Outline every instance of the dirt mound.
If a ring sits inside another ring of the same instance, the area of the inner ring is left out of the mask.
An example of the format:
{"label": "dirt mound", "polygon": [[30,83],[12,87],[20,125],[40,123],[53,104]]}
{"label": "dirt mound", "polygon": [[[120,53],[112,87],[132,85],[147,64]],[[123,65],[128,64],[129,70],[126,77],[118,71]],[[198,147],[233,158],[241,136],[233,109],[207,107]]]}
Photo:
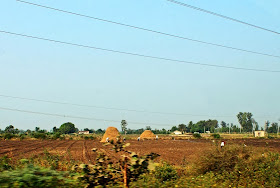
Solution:
{"label": "dirt mound", "polygon": [[106,142],[106,139],[108,136],[109,140],[109,141],[113,139],[114,140],[116,141],[117,137],[121,135],[120,134],[117,128],[113,127],[108,127],[104,135],[103,136],[103,137],[101,141],[102,142]]}
{"label": "dirt mound", "polygon": [[155,139],[156,137],[154,133],[150,130],[145,130],[140,136],[141,139]]}

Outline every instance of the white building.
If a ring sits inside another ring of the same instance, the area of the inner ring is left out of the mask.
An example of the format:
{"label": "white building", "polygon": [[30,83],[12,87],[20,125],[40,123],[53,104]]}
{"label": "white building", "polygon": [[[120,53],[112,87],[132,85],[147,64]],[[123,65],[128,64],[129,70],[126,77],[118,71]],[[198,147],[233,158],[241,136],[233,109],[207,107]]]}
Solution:
{"label": "white building", "polygon": [[174,131],[173,134],[178,135],[182,135],[182,132],[180,131]]}
{"label": "white building", "polygon": [[89,134],[89,131],[79,131],[78,134]]}

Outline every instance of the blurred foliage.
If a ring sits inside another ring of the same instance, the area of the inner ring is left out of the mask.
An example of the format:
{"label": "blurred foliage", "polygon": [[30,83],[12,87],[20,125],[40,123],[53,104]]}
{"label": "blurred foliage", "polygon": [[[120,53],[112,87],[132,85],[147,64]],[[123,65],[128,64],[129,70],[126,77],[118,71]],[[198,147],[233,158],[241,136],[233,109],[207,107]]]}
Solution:
{"label": "blurred foliage", "polygon": [[30,188],[51,187],[49,188],[58,187],[82,187],[80,183],[74,179],[71,178],[67,172],[56,171],[45,168],[40,167],[36,167],[32,165],[26,165],[24,168],[6,171],[1,172],[0,175],[0,187],[15,187],[26,188]]}
{"label": "blurred foliage", "polygon": [[155,168],[155,172],[154,173],[156,178],[162,181],[165,181],[174,180],[178,178],[178,175],[176,170],[173,166],[169,164],[164,162],[164,163],[161,164]]}
{"label": "blurred foliage", "polygon": [[199,134],[201,133],[194,133],[193,136],[195,138],[201,138],[203,137]]}
{"label": "blurred foliage", "polygon": [[214,139],[220,139],[221,138],[220,134],[216,133],[215,133],[211,135]]}
{"label": "blurred foliage", "polygon": [[143,174],[147,173],[151,170],[155,170],[155,165],[152,161],[160,155],[153,153],[140,157],[135,153],[124,149],[129,146],[129,143],[125,144],[119,138],[116,142],[112,141],[104,145],[111,145],[113,146],[112,150],[116,153],[120,153],[121,157],[118,161],[114,163],[113,159],[106,155],[104,150],[99,151],[95,148],[92,149],[92,151],[97,153],[96,161],[94,165],[89,165],[85,164],[79,165],[74,166],[75,171],[82,173],[82,176],[79,176],[79,178],[82,182],[86,183],[86,187],[91,187],[108,185],[113,186],[113,185],[118,186],[124,184],[126,188],[130,182],[137,181],[139,177]]}

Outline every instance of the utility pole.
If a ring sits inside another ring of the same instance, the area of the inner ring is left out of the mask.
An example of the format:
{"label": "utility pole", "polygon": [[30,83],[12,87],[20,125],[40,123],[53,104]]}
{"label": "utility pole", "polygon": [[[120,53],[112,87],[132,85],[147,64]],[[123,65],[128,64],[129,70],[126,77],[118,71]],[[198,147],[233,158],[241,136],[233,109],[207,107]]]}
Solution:
{"label": "utility pole", "polygon": [[279,133],[279,128],[280,118],[278,119],[279,123],[277,125],[277,138]]}

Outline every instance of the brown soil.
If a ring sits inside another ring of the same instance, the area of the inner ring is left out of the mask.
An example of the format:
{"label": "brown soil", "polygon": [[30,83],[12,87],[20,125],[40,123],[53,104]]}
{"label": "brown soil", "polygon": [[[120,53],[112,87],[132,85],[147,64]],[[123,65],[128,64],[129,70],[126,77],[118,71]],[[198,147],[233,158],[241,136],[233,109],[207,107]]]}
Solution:
{"label": "brown soil", "polygon": [[155,134],[150,130],[145,130],[140,136],[141,139],[151,139],[156,138]]}
{"label": "brown soil", "polygon": [[[68,160],[73,159],[83,163],[92,164],[94,163],[97,155],[96,152],[91,151],[92,148],[96,148],[108,155],[111,158],[116,161],[120,159],[121,155],[111,150],[112,146],[105,146],[97,140],[93,141],[89,140],[67,140],[63,141],[45,140],[46,141],[34,140],[31,142],[27,140],[21,141],[1,141],[0,148],[0,157],[6,155],[14,159],[27,158],[36,155],[40,155],[46,150],[53,154],[58,154],[64,157]],[[187,162],[188,163],[196,161],[202,154],[202,153],[215,148],[215,144],[219,144],[220,140],[214,143],[210,140],[201,140],[192,139],[188,140],[142,140],[139,142],[135,140],[127,140],[127,142],[131,144],[127,149],[127,150],[135,152],[141,156],[153,152],[159,154],[160,156],[157,161],[163,160],[176,165],[180,165]],[[258,149],[280,152],[280,139],[236,139],[232,140],[225,140],[225,147],[232,144],[245,145]]]}
{"label": "brown soil", "polygon": [[113,127],[108,127],[104,135],[103,134],[103,138],[102,138],[101,142],[106,142],[106,138],[108,137],[110,142],[110,140],[115,140],[115,142],[118,136],[119,138],[120,134],[117,128]]}

